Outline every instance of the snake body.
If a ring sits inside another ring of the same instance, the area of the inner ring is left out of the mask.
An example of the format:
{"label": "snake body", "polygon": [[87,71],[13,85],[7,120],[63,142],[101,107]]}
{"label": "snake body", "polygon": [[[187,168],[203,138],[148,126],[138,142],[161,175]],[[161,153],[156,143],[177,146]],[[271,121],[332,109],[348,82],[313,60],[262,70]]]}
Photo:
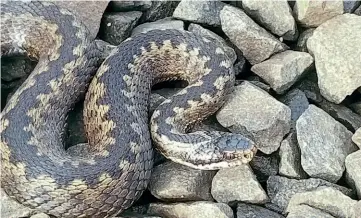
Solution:
{"label": "snake body", "polygon": [[[112,216],[131,206],[141,195],[148,184],[153,164],[152,139],[158,151],[171,160],[198,169],[217,169],[250,162],[256,150],[252,141],[240,135],[221,132],[209,132],[205,131],[189,132],[193,125],[214,113],[221,107],[234,84],[234,76],[231,63],[223,50],[205,38],[186,31],[172,30],[154,30],[125,40],[102,62],[85,26],[70,12],[51,3],[41,2],[1,2],[1,56],[24,54],[39,61],[37,66],[11,98],[1,113],[1,186],[8,195],[24,205],[57,217],[105,217]],[[84,122],[89,144],[79,156],[64,149],[64,130],[67,114],[78,100],[85,95]],[[189,85],[161,104],[152,115],[149,128],[148,109],[151,86],[164,80],[186,80]]]}

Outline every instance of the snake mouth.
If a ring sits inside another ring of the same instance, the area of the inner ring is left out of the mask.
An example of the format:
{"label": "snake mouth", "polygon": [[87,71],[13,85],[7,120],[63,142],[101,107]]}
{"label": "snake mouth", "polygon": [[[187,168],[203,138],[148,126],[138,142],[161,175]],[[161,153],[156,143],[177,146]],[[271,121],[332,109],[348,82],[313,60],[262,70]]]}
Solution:
{"label": "snake mouth", "polygon": [[251,161],[255,155],[257,151],[256,147],[253,147],[250,149],[239,151],[224,151],[223,154],[223,159],[225,159],[220,161],[236,162],[240,161],[243,163],[247,163]]}

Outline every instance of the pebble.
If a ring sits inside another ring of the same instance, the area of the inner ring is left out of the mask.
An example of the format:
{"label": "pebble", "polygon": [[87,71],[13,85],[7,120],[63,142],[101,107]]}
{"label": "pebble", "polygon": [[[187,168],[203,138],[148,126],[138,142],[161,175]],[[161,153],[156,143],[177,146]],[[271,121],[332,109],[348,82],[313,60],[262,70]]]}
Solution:
{"label": "pebble", "polygon": [[115,0],[117,1],[112,1],[110,2],[110,6],[112,9],[112,11],[118,12],[131,11],[135,10],[144,11],[148,10],[152,5],[152,2],[150,1],[139,1],[141,0],[133,1],[123,1]]}
{"label": "pebble", "polygon": [[309,54],[305,52],[301,52],[288,50],[274,55],[267,60],[263,62],[256,64],[250,70],[260,77],[270,85],[272,89],[276,91],[277,94],[283,94],[309,70],[313,63],[313,57]]}
{"label": "pebble", "polygon": [[296,45],[295,50],[303,52],[308,52],[307,45],[307,40],[312,36],[315,29],[316,28],[309,28],[311,29],[307,29],[300,34]]}
{"label": "pebble", "polygon": [[321,93],[327,100],[337,104],[341,103],[345,98],[348,95],[352,94],[355,90],[361,86],[361,75],[360,71],[361,67],[361,61],[358,61],[361,55],[361,17],[353,14],[343,14],[325,22],[317,28],[307,42],[308,49],[314,57],[318,79],[318,83]]}
{"label": "pebble", "polygon": [[288,49],[288,46],[282,43],[255,22],[241,10],[232,6],[224,6],[220,13],[221,26],[223,31],[229,38],[232,43],[240,49],[247,60],[253,65],[261,62],[267,59],[274,54]]}
{"label": "pebble", "polygon": [[265,91],[249,82],[245,81],[241,85],[236,86],[229,99],[219,111],[216,116],[220,124],[235,133],[239,133],[251,138],[255,141],[259,150],[266,154],[270,154],[278,149],[284,137],[290,130],[291,112],[290,108],[277,100]]}
{"label": "pebble", "polygon": [[333,118],[323,110],[311,104],[308,108],[299,118],[296,123],[297,137],[301,152],[301,164],[306,173],[312,177],[325,179],[331,182],[337,182],[341,177],[345,169],[345,165],[344,162],[347,155],[357,150],[357,147],[351,142],[352,133],[344,126]]}
{"label": "pebble", "polygon": [[168,1],[162,0],[160,1],[151,1],[152,3],[151,7],[147,10],[144,13],[141,21],[144,22],[150,22],[159,20],[167,17],[171,17],[175,8],[176,8],[179,3],[179,1]]}
{"label": "pebble", "polygon": [[361,163],[361,150],[359,150],[355,152],[350,154],[346,157],[345,163],[346,167],[346,175],[348,183],[357,191],[358,199],[361,199],[361,173],[360,169]]}
{"label": "pebble", "polygon": [[149,185],[149,189],[153,196],[161,200],[166,201],[184,201],[207,200],[212,201],[213,199],[210,192],[212,180],[216,172],[212,171],[197,170],[169,161],[159,165],[154,168],[152,173],[151,178]]}
{"label": "pebble", "polygon": [[266,8],[263,1],[251,0],[242,0],[242,6],[245,12],[253,19],[258,23],[276,35],[283,38],[283,39],[292,41],[297,39],[298,35],[297,25],[293,16],[292,17],[292,12],[287,0],[273,1],[268,2]]}
{"label": "pebble", "polygon": [[160,29],[171,29],[184,30],[184,22],[179,20],[173,20],[165,18],[165,19],[154,21],[156,22],[150,22],[141,24],[134,28],[131,35],[134,36],[141,33],[147,32],[151,30]]}
{"label": "pebble", "polygon": [[326,213],[319,209],[316,209],[307,205],[298,205],[291,208],[287,216],[287,218],[311,218],[309,217],[316,218],[316,217],[323,218],[337,218],[333,216],[327,213]]}
{"label": "pebble", "polygon": [[284,216],[260,206],[242,203],[238,203],[237,206],[237,218],[284,218]]}
{"label": "pebble", "polygon": [[361,149],[361,126],[360,128],[356,130],[352,137],[352,141]]}
{"label": "pebble", "polygon": [[213,197],[217,202],[224,203],[231,203],[235,201],[239,201],[249,203],[262,204],[268,201],[268,197],[266,193],[260,184],[257,180],[256,177],[251,168],[248,164],[244,164],[236,167],[222,169],[217,172],[213,179],[212,183],[211,192]]}

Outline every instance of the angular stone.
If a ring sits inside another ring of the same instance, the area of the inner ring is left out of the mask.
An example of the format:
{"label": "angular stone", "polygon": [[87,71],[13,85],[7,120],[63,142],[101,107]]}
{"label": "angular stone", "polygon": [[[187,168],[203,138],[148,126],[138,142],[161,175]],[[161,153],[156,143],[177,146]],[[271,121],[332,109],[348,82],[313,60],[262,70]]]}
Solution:
{"label": "angular stone", "polygon": [[323,210],[316,209],[307,205],[300,205],[292,207],[287,216],[287,218],[308,218],[312,217],[317,218],[315,217],[330,218],[337,218],[335,217],[322,211]]}
{"label": "angular stone", "polygon": [[303,52],[308,52],[307,45],[307,40],[312,36],[315,29],[313,28],[311,28],[304,31],[300,34],[298,39],[297,42],[295,50]]}
{"label": "angular stone", "polygon": [[35,211],[29,208],[24,206],[11,198],[4,192],[2,188],[0,188],[1,206],[0,217],[5,217],[28,217],[35,213]]}
{"label": "angular stone", "polygon": [[296,23],[292,15],[292,12],[287,0],[275,1],[269,1],[266,8],[263,1],[251,0],[242,0],[242,5],[245,12],[258,23],[264,27],[269,30],[274,34],[279,36],[286,40],[293,40],[297,39],[298,34],[297,27]]}
{"label": "angular stone", "polygon": [[50,218],[50,216],[44,213],[39,213],[37,214],[33,215],[29,218]]}
{"label": "angular stone", "polygon": [[137,10],[144,11],[148,9],[152,6],[152,2],[150,1],[142,1],[136,0],[138,1],[131,1],[118,0],[114,1],[111,1],[110,3],[110,7],[113,9],[111,10],[117,12],[132,11]]}
{"label": "angular stone", "polygon": [[259,76],[264,80],[279,94],[283,94],[287,90],[312,66],[313,62],[313,58],[309,53],[288,50],[274,55],[267,60],[261,63],[254,65],[250,70]]}
{"label": "angular stone", "polygon": [[97,39],[95,40],[94,40],[96,45],[98,49],[101,53],[101,57],[104,59],[110,55],[114,48],[115,50],[116,46],[109,44],[109,43],[102,40]]}
{"label": "angular stone", "polygon": [[179,3],[179,1],[172,1],[164,0],[161,0],[157,1],[152,1],[152,4],[150,8],[144,12],[144,14],[142,20],[144,22],[148,22],[155,21],[168,17],[172,16],[172,14],[175,9]]}
{"label": "angular stone", "polygon": [[361,128],[360,128],[356,130],[352,137],[352,141],[361,149]]}
{"label": "angular stone", "polygon": [[214,171],[206,171],[193,169],[170,161],[159,165],[154,168],[149,185],[149,189],[153,196],[164,201],[178,201],[213,200],[210,192],[212,181],[212,179],[216,172]]}
{"label": "angular stone", "polygon": [[359,199],[361,199],[361,173],[360,169],[361,163],[361,150],[359,150],[347,156],[345,162],[346,168],[347,180],[350,185],[356,189],[357,193]]}
{"label": "angular stone", "polygon": [[361,55],[361,26],[361,17],[353,14],[343,14],[325,22],[317,28],[307,42],[308,49],[314,57],[320,90],[322,95],[328,100],[337,104],[338,104],[344,100],[346,96],[352,94],[355,90],[361,86],[361,75],[360,71],[361,67],[361,61],[358,61]]}
{"label": "angular stone", "polygon": [[328,1],[324,1],[302,0],[296,0],[295,5],[293,9],[294,15],[296,19],[302,26],[309,27],[317,27],[328,20],[338,15],[340,15],[344,12],[342,0]]}
{"label": "angular stone", "polygon": [[154,21],[156,22],[150,22],[141,24],[134,28],[131,35],[133,36],[138,34],[152,30],[159,29],[171,29],[184,30],[184,22],[182,21],[177,20],[173,20],[165,18],[165,19]]}
{"label": "angular stone", "polygon": [[360,6],[354,11],[354,15],[355,14],[359,16],[361,16],[361,6]]}
{"label": "angular stone", "polygon": [[1,80],[5,81],[6,82],[12,81],[20,78],[27,77],[31,72],[36,65],[36,62],[33,62],[28,59],[21,56],[22,57],[2,57],[1,60]]}
{"label": "angular stone", "polygon": [[319,88],[317,84],[317,82],[307,79],[303,80],[295,87],[297,88],[304,92],[307,98],[308,99],[313,102],[318,103],[324,100],[324,99],[321,94]]}
{"label": "angular stone", "polygon": [[217,119],[221,125],[227,128],[232,132],[243,134],[253,139],[256,143],[259,150],[266,154],[270,154],[278,149],[283,138],[290,130],[291,111],[290,108],[278,101],[266,92],[249,82],[245,81],[240,85],[236,86],[229,99],[224,105],[222,109],[216,115]]}
{"label": "angular stone", "polygon": [[343,0],[344,12],[347,13],[351,13],[355,11],[360,5],[360,1],[356,1],[354,0],[349,1]]}
{"label": "angular stone", "polygon": [[308,109],[300,116],[296,123],[297,137],[301,153],[301,164],[306,173],[312,177],[317,178],[321,178],[331,182],[337,182],[341,177],[345,169],[345,165],[344,162],[347,155],[357,150],[357,146],[351,142],[352,133],[344,126],[321,109],[313,105],[309,105]]}
{"label": "angular stone", "polygon": [[267,218],[283,218],[285,217],[277,213],[262,207],[255,205],[248,204],[242,203],[238,203],[237,206],[237,218]]}
{"label": "angular stone", "polygon": [[225,4],[219,1],[194,1],[182,0],[175,9],[173,13],[173,17],[179,19],[196,23],[201,24],[212,26],[220,26],[221,24],[219,16],[220,11],[221,11]]}
{"label": "angular stone", "polygon": [[164,204],[160,203],[151,203],[149,206],[148,213],[157,215],[162,217],[183,218],[185,217],[190,218],[208,217],[217,218],[233,218],[233,212],[230,206],[226,204],[222,203],[217,203],[205,201],[197,201],[199,202],[181,203]]}
{"label": "angular stone", "polygon": [[277,175],[279,166],[278,159],[277,155],[273,155],[262,156],[256,155],[253,159],[249,164],[254,172],[258,181],[262,183],[263,182],[267,181],[268,177],[270,176]]}
{"label": "angular stone", "polygon": [[228,5],[224,6],[220,13],[220,17],[222,29],[224,33],[228,36],[231,42],[240,49],[247,60],[253,65],[261,62],[267,59],[274,54],[288,49],[288,46],[282,43],[269,33],[265,29],[261,27],[256,23],[241,10],[237,8]]}
{"label": "angular stone", "polygon": [[359,102],[352,103],[350,106],[350,108],[352,108],[354,112],[360,115],[361,115],[361,101],[357,101]]}
{"label": "angular stone", "polygon": [[262,204],[268,201],[268,197],[266,193],[260,184],[256,179],[256,177],[253,172],[249,165],[246,164],[235,167],[223,169],[219,170],[213,179],[212,183],[211,192],[213,197],[217,202],[226,203],[230,203],[236,201],[240,201],[248,203]]}

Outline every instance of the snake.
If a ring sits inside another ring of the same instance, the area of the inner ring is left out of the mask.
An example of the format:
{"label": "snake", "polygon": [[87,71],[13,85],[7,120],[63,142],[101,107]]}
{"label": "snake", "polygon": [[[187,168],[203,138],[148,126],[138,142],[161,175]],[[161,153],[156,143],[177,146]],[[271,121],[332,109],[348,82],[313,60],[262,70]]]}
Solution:
{"label": "snake", "polygon": [[[148,185],[154,164],[153,159],[155,149],[170,161],[199,170],[216,170],[247,163],[251,161],[257,150],[254,141],[240,134],[220,131],[191,131],[194,126],[218,111],[230,96],[234,87],[235,77],[232,63],[222,47],[203,36],[184,30],[167,29],[147,31],[128,38],[118,45],[107,58],[102,60],[88,29],[74,13],[51,2],[24,1],[1,2],[1,57],[21,55],[37,61],[36,66],[21,85],[10,98],[1,113],[1,139],[0,143],[1,155],[1,187],[7,195],[23,205],[38,211],[57,217],[112,217],[127,209],[138,200]],[[67,116],[77,102],[83,100],[84,104],[83,116],[87,140],[80,152],[71,152],[64,145]],[[149,112],[149,104],[152,87],[158,83],[179,80],[187,82],[186,86],[160,104],[150,116]]]}

